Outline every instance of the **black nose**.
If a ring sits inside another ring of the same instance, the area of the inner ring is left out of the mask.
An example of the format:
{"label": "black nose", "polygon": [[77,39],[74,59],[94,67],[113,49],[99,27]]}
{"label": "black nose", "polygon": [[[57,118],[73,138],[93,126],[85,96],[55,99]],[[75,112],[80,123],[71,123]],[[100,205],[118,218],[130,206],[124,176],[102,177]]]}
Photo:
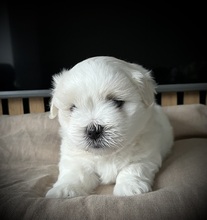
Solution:
{"label": "black nose", "polygon": [[86,129],[86,133],[89,138],[93,140],[94,140],[98,139],[101,135],[103,131],[103,126],[99,125],[96,125],[93,124],[89,125]]}

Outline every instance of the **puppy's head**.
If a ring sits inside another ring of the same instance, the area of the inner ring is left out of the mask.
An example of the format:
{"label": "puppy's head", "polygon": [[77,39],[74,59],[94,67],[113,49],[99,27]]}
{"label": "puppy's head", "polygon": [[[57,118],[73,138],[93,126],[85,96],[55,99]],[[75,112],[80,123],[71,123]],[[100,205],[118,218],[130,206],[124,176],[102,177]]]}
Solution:
{"label": "puppy's head", "polygon": [[51,102],[50,117],[53,118],[58,116],[61,127],[62,138],[67,142],[69,148],[88,151],[96,154],[111,153],[124,148],[132,144],[137,135],[144,127],[149,116],[148,109],[153,105],[154,101],[155,85],[149,71],[138,65],[129,63],[112,57],[93,57],[79,63],[69,70],[65,70],[53,77],[54,88]]}

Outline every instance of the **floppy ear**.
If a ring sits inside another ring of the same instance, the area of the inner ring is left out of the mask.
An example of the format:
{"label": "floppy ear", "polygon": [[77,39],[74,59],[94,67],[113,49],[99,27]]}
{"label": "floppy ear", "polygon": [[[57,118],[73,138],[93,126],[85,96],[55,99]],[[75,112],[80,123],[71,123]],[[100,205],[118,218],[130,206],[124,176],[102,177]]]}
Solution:
{"label": "floppy ear", "polygon": [[54,102],[54,98],[52,98],[50,105],[50,113],[49,117],[50,119],[54,119],[57,115],[58,113],[58,109],[55,105]]}
{"label": "floppy ear", "polygon": [[53,77],[52,86],[53,84],[52,96],[50,104],[50,113],[49,118],[54,119],[58,114],[59,107],[60,105],[58,97],[60,94],[61,93],[57,91],[61,91],[61,89],[64,83],[64,75],[68,73],[68,71],[67,69],[63,69],[60,73],[54,75]]}
{"label": "floppy ear", "polygon": [[151,75],[151,71],[149,71],[145,69],[141,66],[137,65],[132,65],[137,69],[132,71],[132,78],[136,84],[141,95],[142,99],[146,106],[149,106],[155,102],[154,94],[155,95],[156,93],[156,89],[155,91],[156,85],[156,84],[154,80]]}
{"label": "floppy ear", "polygon": [[57,115],[58,113],[58,109],[55,103],[56,90],[61,78],[62,72],[66,70],[62,69],[64,70],[58,74],[54,75],[53,77],[52,86],[53,84],[52,97],[50,103],[50,113],[49,117],[50,119],[54,119]]}

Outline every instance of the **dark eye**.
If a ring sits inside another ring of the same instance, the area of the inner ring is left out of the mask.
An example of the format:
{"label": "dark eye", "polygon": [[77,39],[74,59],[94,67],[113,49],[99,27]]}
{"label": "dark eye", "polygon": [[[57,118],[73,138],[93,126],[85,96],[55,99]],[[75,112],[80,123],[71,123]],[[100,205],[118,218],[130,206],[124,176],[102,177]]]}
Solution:
{"label": "dark eye", "polygon": [[76,107],[74,104],[70,107],[70,111],[72,112]]}
{"label": "dark eye", "polygon": [[116,107],[119,108],[120,108],[124,105],[125,101],[121,100],[118,100],[114,99],[112,100]]}

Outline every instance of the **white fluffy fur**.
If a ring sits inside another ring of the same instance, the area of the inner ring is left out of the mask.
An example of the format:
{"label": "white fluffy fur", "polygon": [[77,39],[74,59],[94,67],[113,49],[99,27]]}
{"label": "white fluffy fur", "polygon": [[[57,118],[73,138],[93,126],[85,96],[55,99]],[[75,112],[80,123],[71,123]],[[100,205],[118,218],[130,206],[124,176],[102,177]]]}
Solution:
{"label": "white fluffy fur", "polygon": [[[99,184],[108,184],[115,183],[114,191],[114,195],[127,196],[144,193],[151,191],[152,184],[156,173],[159,169],[164,158],[170,150],[173,143],[173,137],[171,125],[160,107],[155,102],[154,98],[155,88],[155,84],[148,70],[139,65],[130,63],[111,57],[100,56],[87,59],[79,63],[69,70],[64,70],[59,74],[54,76],[54,86],[53,95],[51,103],[51,118],[58,116],[61,127],[61,132],[62,140],[59,167],[59,174],[58,179],[51,189],[47,192],[46,197],[53,198],[67,198],[91,194]],[[101,124],[104,128],[104,138],[101,143],[103,146],[99,148],[94,148],[85,137],[85,130],[90,123]],[[120,100],[124,101],[124,105],[120,108],[115,105],[114,100]]]}

